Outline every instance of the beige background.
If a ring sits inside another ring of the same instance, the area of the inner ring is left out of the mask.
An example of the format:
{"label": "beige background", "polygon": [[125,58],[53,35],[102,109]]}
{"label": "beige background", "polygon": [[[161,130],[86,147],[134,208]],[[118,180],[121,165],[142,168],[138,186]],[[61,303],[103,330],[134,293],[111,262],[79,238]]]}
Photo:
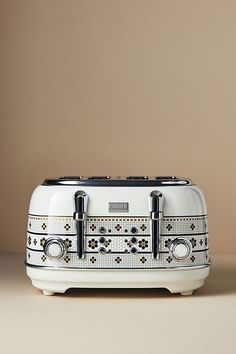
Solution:
{"label": "beige background", "polygon": [[236,260],[235,255],[212,255],[213,265],[210,276],[203,287],[195,292],[193,296],[182,296],[178,294],[170,294],[167,290],[161,289],[70,289],[64,294],[58,294],[52,297],[43,296],[40,291],[32,287],[22,266],[24,255],[0,255],[0,310],[1,316],[0,329],[0,338],[2,353],[11,354],[23,354],[27,353],[40,354],[78,354],[82,353],[91,354],[202,354],[236,354],[235,332],[236,324]]}
{"label": "beige background", "polygon": [[160,175],[173,174],[192,178],[204,190],[208,204],[212,252],[234,252],[236,248],[235,225],[235,192],[236,64],[236,1],[132,1],[128,0],[120,1],[66,1],[0,0],[0,53],[1,185],[1,216],[0,251],[24,252],[28,204],[33,188],[47,176],[103,174],[120,175]]}

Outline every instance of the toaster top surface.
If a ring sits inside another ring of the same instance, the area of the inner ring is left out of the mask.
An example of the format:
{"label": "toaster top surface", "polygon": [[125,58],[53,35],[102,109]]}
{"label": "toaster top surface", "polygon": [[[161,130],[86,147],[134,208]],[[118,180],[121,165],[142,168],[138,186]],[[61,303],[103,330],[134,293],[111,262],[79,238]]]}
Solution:
{"label": "toaster top surface", "polygon": [[171,186],[192,185],[192,181],[187,178],[180,178],[173,176],[156,176],[152,177],[146,176],[120,176],[116,177],[106,176],[90,176],[86,177],[80,176],[64,176],[62,177],[48,178],[43,181],[42,185],[54,186],[52,185],[66,185],[75,186],[79,185],[88,186],[94,186],[121,187],[119,186],[126,187],[124,186],[131,187],[160,186]]}

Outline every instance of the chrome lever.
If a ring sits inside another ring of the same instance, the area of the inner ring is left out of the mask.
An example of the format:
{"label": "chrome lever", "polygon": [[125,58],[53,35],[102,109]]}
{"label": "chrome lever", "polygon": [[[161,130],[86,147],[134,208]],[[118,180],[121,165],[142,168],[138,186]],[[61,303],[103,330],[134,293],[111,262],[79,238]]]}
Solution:
{"label": "chrome lever", "polygon": [[84,233],[85,228],[86,216],[88,197],[87,195],[84,191],[80,190],[75,193],[75,211],[73,217],[74,218],[76,222],[77,240],[77,255],[79,259],[85,258],[84,257],[84,237],[85,231]]}
{"label": "chrome lever", "polygon": [[161,228],[161,221],[163,217],[163,208],[164,198],[163,194],[159,191],[155,190],[157,191],[152,191],[150,195],[150,216],[151,230],[152,242],[153,258],[155,259],[159,259],[160,238]]}

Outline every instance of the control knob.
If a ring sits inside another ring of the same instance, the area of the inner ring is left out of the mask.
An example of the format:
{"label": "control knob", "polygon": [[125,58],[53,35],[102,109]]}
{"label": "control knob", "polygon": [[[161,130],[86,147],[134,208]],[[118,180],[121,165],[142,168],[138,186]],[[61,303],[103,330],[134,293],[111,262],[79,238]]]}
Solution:
{"label": "control knob", "polygon": [[190,241],[186,239],[184,239],[178,238],[173,241],[170,247],[170,250],[174,258],[178,260],[182,260],[186,259],[191,255],[192,251],[192,245]]}
{"label": "control knob", "polygon": [[48,238],[50,239],[46,240],[44,247],[44,251],[47,257],[51,259],[54,259],[59,260],[65,257],[65,256],[67,252],[67,248],[63,240],[59,238]]}

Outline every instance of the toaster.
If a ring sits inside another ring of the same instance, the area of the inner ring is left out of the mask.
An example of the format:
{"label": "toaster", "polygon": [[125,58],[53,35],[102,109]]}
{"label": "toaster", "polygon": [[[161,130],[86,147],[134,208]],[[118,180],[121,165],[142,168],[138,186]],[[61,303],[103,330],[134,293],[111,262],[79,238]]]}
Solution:
{"label": "toaster", "polygon": [[118,177],[100,176],[82,177],[67,176],[69,177],[48,178],[34,190],[30,202],[28,219],[26,261],[26,271],[34,286],[42,291],[44,295],[53,295],[57,293],[63,293],[70,288],[166,288],[172,293],[179,293],[190,296],[194,290],[202,286],[209,273],[210,263],[209,257],[207,211],[203,193],[190,179],[171,176],[154,177],[140,176]]}

